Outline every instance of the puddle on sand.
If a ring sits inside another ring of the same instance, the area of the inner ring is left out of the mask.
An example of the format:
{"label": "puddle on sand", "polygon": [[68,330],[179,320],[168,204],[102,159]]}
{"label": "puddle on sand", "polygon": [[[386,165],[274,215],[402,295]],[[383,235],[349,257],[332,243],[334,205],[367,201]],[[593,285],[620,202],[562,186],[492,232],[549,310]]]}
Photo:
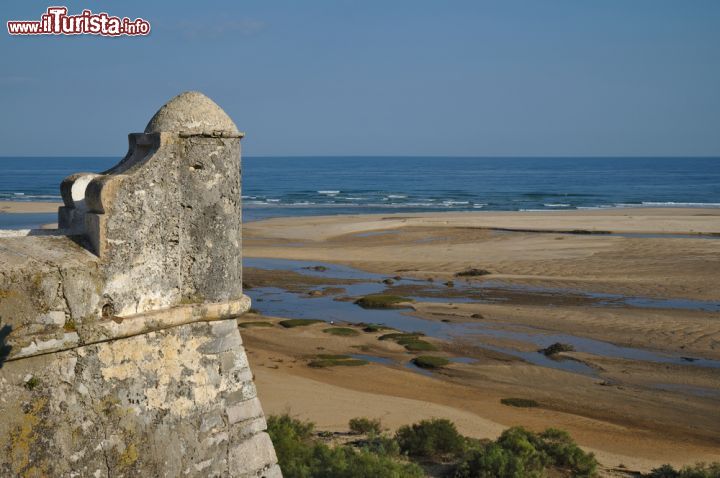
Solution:
{"label": "puddle on sand", "polygon": [[[567,288],[558,288],[508,283],[497,280],[488,279],[481,282],[454,281],[454,289],[462,293],[468,293],[471,297],[475,294],[477,302],[496,302],[500,300],[497,296],[505,292],[512,292],[550,298],[571,298],[587,300],[590,307],[608,307],[612,308],[625,307],[656,309],[670,309],[691,310],[709,312],[720,312],[720,302],[677,298],[659,298],[628,296],[619,294],[596,292]],[[450,301],[461,302],[460,298],[451,297],[446,300]],[[489,294],[487,298],[483,298],[483,293]]]}
{"label": "puddle on sand", "polygon": [[[371,323],[384,325],[401,331],[412,332],[421,332],[428,336],[448,340],[465,337],[477,337],[480,347],[517,357],[536,365],[593,376],[597,375],[596,370],[581,362],[569,359],[556,360],[534,351],[528,352],[481,343],[483,336],[521,341],[531,343],[539,349],[544,348],[556,342],[571,344],[578,351],[600,356],[690,366],[720,368],[720,361],[699,358],[691,362],[680,356],[658,353],[643,349],[618,346],[607,342],[565,334],[551,333],[527,333],[498,329],[482,323],[443,322],[424,319],[410,315],[406,309],[364,309],[350,302],[337,301],[331,296],[310,297],[289,292],[279,288],[265,287],[249,289],[245,292],[253,299],[254,307],[264,314],[283,317],[319,319],[328,322]],[[344,286],[348,296],[359,296],[383,292],[387,286],[379,282],[387,276],[360,271],[349,267],[325,263],[276,259],[244,258],[244,266],[264,269],[287,270],[317,277],[328,277],[328,284],[321,287],[332,286],[332,279],[354,279],[367,281]],[[395,284],[417,284],[418,281],[403,279]],[[319,265],[326,268],[322,272],[311,268]],[[452,302],[460,302],[455,298],[445,299]]]}
{"label": "puddle on sand", "polygon": [[[372,355],[362,354],[350,354],[351,357],[354,358],[384,365],[393,366],[401,365],[415,372],[428,376],[432,376],[432,371],[419,367],[410,361],[403,363],[402,364],[387,358]],[[454,357],[447,359],[453,363],[457,363],[472,364],[478,362],[478,360],[470,357]]]}
{"label": "puddle on sand", "polygon": [[674,309],[693,310],[711,312],[720,312],[720,302],[675,298],[664,299],[660,298],[626,296],[621,294],[604,293],[578,290],[565,288],[554,288],[513,284],[502,285],[496,281],[489,281],[488,285],[498,289],[520,290],[524,292],[560,295],[575,295],[596,300],[592,307],[627,307],[661,309]]}
{"label": "puddle on sand", "polygon": [[[693,395],[701,398],[720,399],[720,390],[714,388],[671,383],[654,383],[649,385],[649,388],[659,390],[678,393],[685,395]],[[411,361],[400,363],[388,358],[365,354],[348,354],[352,358],[388,366],[402,366],[416,373],[431,377],[433,376],[433,371],[419,367]],[[469,357],[451,357],[447,359],[452,363],[473,364],[478,362],[477,359]],[[576,361],[568,360],[577,365],[577,373],[586,374],[585,367],[582,363]],[[553,360],[548,357],[547,360]]]}
{"label": "puddle on sand", "polygon": [[[388,278],[384,275],[369,273],[345,266],[341,265],[311,261],[289,260],[283,259],[243,257],[243,266],[268,270],[285,270],[316,277],[325,277],[331,279],[357,279],[371,281],[378,281]],[[315,266],[322,266],[325,270],[316,270]]]}
{"label": "puddle on sand", "polygon": [[[594,300],[593,307],[630,307],[641,308],[695,310],[710,312],[720,312],[720,302],[675,298],[665,299],[659,298],[626,296],[621,294],[601,293],[562,288],[556,288],[504,283],[496,280],[470,281],[454,279],[454,291],[466,292],[470,294],[482,294],[483,290],[492,291],[496,294],[506,290],[528,293],[560,296],[567,295]],[[378,282],[389,277],[385,275],[366,272],[346,266],[325,263],[279,259],[251,258],[244,258],[245,267],[274,270],[290,270],[301,274],[332,279],[352,279]],[[499,298],[487,299],[480,297],[453,297],[443,299],[443,301],[460,303],[477,302],[483,303],[498,302]],[[427,281],[406,278],[395,282],[393,286],[427,284]],[[352,295],[363,295],[380,292],[386,288],[379,283],[377,288],[368,288],[369,292],[348,293]],[[411,297],[418,302],[429,302],[438,301],[438,297],[417,297]],[[327,269],[319,272],[312,268],[320,264]]]}
{"label": "puddle on sand", "polygon": [[416,373],[418,373],[432,378],[433,374],[430,370],[419,367],[412,362],[413,361],[409,361],[404,364],[405,368],[407,368]]}
{"label": "puddle on sand", "polygon": [[396,362],[390,359],[382,357],[372,355],[360,354],[349,354],[350,357],[361,360],[365,360],[369,362],[376,363],[384,365],[396,365]]}
{"label": "puddle on sand", "polygon": [[450,362],[456,363],[471,364],[478,362],[478,360],[470,357],[456,357],[452,358],[449,358]]}

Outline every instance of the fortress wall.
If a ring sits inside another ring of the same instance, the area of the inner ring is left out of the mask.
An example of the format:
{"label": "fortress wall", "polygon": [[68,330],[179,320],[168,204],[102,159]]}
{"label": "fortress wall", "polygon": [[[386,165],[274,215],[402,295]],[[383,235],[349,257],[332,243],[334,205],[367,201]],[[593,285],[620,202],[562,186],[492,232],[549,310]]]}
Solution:
{"label": "fortress wall", "polygon": [[130,151],[117,166],[101,174],[79,173],[64,180],[61,188],[65,205],[59,210],[60,231],[25,237],[0,237],[0,476],[186,476],[281,477],[235,318],[250,308],[250,300],[242,292],[240,178],[240,134],[232,121],[215,103],[197,92],[179,94],[159,110],[143,132],[130,135]]}

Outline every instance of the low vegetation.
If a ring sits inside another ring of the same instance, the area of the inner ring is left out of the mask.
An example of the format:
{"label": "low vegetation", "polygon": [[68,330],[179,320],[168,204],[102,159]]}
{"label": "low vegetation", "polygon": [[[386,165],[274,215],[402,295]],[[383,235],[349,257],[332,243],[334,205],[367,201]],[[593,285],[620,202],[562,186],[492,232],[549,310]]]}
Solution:
{"label": "low vegetation", "polygon": [[347,445],[330,447],[315,436],[313,424],[297,420],[286,414],[268,417],[268,432],[273,442],[280,466],[285,478],[419,478],[426,476],[418,465],[404,461],[397,454],[397,448],[388,445],[382,437],[368,442],[365,446],[357,447]]}
{"label": "low vegetation", "polygon": [[263,327],[274,327],[274,324],[270,322],[264,321],[251,321],[249,322],[241,322],[237,325],[241,328]]}
{"label": "low vegetation", "polygon": [[321,320],[311,319],[289,319],[278,322],[282,327],[289,328],[312,325],[313,324],[322,322]]}
{"label": "low vegetation", "polygon": [[465,438],[459,434],[454,424],[446,419],[430,419],[411,425],[407,425],[399,428],[395,436],[401,451],[411,457],[430,459],[440,459],[444,460],[462,455],[465,448]]}
{"label": "low vegetation", "polygon": [[435,356],[423,355],[412,359],[412,363],[419,367],[426,369],[434,369],[441,368],[449,364],[449,360],[443,357]]}
{"label": "low vegetation", "polygon": [[382,431],[382,425],[380,419],[371,419],[363,417],[357,417],[349,420],[349,427],[352,432],[357,434],[374,435],[379,435]]}
{"label": "low vegetation", "polygon": [[404,346],[406,350],[414,352],[425,351],[433,351],[437,350],[437,347],[430,343],[426,341],[418,339],[407,338],[405,339],[400,339],[395,342],[400,345]]}
{"label": "low vegetation", "polygon": [[678,470],[671,466],[666,464],[658,468],[653,469],[647,476],[649,478],[720,478],[720,462],[716,462],[710,464],[700,463],[690,466],[683,467],[682,469]]}
{"label": "low vegetation", "polygon": [[[330,432],[316,432],[312,423],[300,421],[286,414],[268,417],[268,432],[274,444],[284,478],[418,478],[428,476],[448,478],[571,478],[591,478],[597,476],[598,463],[592,453],[583,452],[566,431],[551,428],[537,434],[518,426],[506,429],[496,441],[480,440],[462,436],[451,421],[444,419],[433,419],[402,427],[393,435],[383,433],[380,420],[358,417],[350,420],[349,427],[354,434],[366,436],[345,444],[325,443],[337,435]],[[678,470],[669,465],[664,465],[643,476],[647,478],[720,478],[720,463],[705,464],[701,463]]]}
{"label": "low vegetation", "polygon": [[522,398],[514,398],[503,398],[499,401],[504,405],[523,408],[527,408],[538,407],[539,403],[535,400]]}
{"label": "low vegetation", "polygon": [[377,339],[382,340],[390,340],[394,341],[400,345],[404,346],[406,350],[415,352],[418,351],[433,351],[438,349],[434,345],[419,338],[424,335],[420,333],[390,333],[382,335]]}
{"label": "low vegetation", "polygon": [[390,328],[379,324],[364,324],[363,331],[368,333],[372,333],[379,332],[385,330],[390,330]]}
{"label": "low vegetation", "polygon": [[395,341],[400,339],[411,338],[417,339],[424,334],[418,332],[416,333],[390,333],[382,335],[377,339],[382,340],[391,340]]}
{"label": "low vegetation", "polygon": [[326,333],[337,336],[356,336],[360,334],[357,330],[347,327],[333,327],[322,330]]}
{"label": "low vegetation", "polygon": [[404,297],[392,295],[380,294],[371,294],[363,297],[355,301],[355,304],[368,309],[378,309],[401,308],[403,303],[411,302],[412,300]]}
{"label": "low vegetation", "polygon": [[540,349],[539,352],[545,355],[550,357],[563,352],[574,352],[575,350],[574,346],[570,344],[566,344],[557,342],[543,349]]}
{"label": "low vegetation", "polygon": [[488,275],[493,274],[489,271],[484,269],[474,268],[470,268],[463,271],[458,272],[454,275],[457,277],[474,277]]}
{"label": "low vegetation", "polygon": [[538,435],[521,427],[513,427],[504,431],[497,441],[486,443],[477,442],[476,446],[471,445],[469,450],[456,468],[455,478],[495,477],[499,478],[538,477],[547,476],[551,471],[553,476],[578,477],[597,477],[597,462],[592,453],[587,453],[580,449],[566,432],[554,429],[548,429]]}
{"label": "low vegetation", "polygon": [[339,355],[321,354],[309,362],[308,366],[315,368],[321,368],[337,366],[358,366],[367,365],[369,362],[365,360],[357,359],[351,357],[347,355]]}

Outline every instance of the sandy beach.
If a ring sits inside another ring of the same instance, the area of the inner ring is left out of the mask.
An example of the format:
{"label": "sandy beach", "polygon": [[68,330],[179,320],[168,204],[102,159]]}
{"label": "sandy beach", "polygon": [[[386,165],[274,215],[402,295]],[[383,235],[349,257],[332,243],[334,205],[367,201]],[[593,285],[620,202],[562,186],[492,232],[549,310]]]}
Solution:
{"label": "sandy beach", "polygon": [[0,213],[52,213],[57,212],[58,207],[62,206],[62,203],[58,202],[46,202],[24,201],[0,201]]}
{"label": "sandy beach", "polygon": [[[566,429],[585,447],[595,452],[609,473],[649,469],[667,461],[676,465],[720,459],[720,372],[720,297],[716,289],[720,278],[720,211],[713,209],[651,209],[647,208],[537,213],[492,212],[280,218],[245,224],[244,246],[245,256],[341,264],[392,279],[383,284],[384,293],[417,298],[403,315],[430,324],[483,327],[477,334],[426,338],[437,350],[434,355],[472,359],[425,375],[404,365],[416,354],[391,341],[378,340],[378,334],[363,332],[346,338],[325,334],[326,323],[290,329],[251,326],[243,330],[263,404],[269,414],[287,411],[312,420],[322,429],[344,429],[348,419],[359,415],[380,417],[391,428],[429,416],[451,417],[465,435],[494,438],[504,427],[521,424],[536,430],[551,426]],[[291,305],[312,315],[313,304],[331,304],[318,296],[352,307],[352,281],[301,273],[246,266],[244,278],[260,312],[274,299],[264,288],[274,286],[301,298]],[[527,362],[537,355],[537,342],[557,337],[576,340],[577,348],[560,357],[587,368],[584,372]],[[308,360],[319,353],[362,354],[379,359],[363,367],[308,368]],[[504,396],[535,399],[540,406],[526,409],[499,404]],[[470,268],[482,269],[489,274],[465,279],[455,275]],[[275,322],[279,319],[252,315],[241,320]]]}

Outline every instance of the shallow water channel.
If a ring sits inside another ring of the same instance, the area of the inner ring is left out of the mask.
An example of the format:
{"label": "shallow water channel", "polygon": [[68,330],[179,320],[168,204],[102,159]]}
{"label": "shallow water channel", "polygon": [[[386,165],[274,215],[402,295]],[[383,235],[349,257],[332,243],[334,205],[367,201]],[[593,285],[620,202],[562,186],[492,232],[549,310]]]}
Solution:
{"label": "shallow water channel", "polygon": [[[268,270],[284,270],[310,276],[327,278],[327,284],[312,288],[313,291],[335,286],[334,280],[350,279],[360,281],[342,285],[346,292],[338,295],[311,296],[306,293],[300,294],[273,287],[256,287],[245,291],[253,299],[253,307],[265,315],[293,318],[319,319],[328,322],[366,323],[379,324],[407,332],[420,332],[428,336],[442,339],[488,337],[515,340],[532,344],[540,349],[557,342],[572,344],[577,351],[601,356],[670,364],[678,364],[701,367],[720,368],[720,360],[686,357],[655,352],[638,348],[618,346],[607,342],[561,333],[548,333],[538,329],[536,333],[511,331],[498,328],[494,325],[475,322],[445,322],[414,317],[408,309],[365,309],[349,301],[334,300],[340,296],[356,297],[383,292],[388,286],[380,281],[388,276],[361,271],[350,267],[326,263],[279,259],[255,258],[244,258],[244,266]],[[688,308],[704,310],[708,307],[716,307],[720,311],[720,304],[700,301],[628,297],[616,294],[599,294],[585,293],[600,300],[600,304],[607,299],[607,306],[616,306],[620,303],[633,307],[674,308]],[[556,360],[534,351],[525,351],[485,344],[478,340],[479,347],[518,357],[532,364],[588,375],[596,375],[596,370],[584,363],[573,360]],[[502,286],[494,281],[470,282],[456,280],[454,290],[487,287],[497,288]],[[437,302],[474,302],[483,303],[482,299],[468,298],[414,297],[410,296],[414,301]],[[394,282],[393,286],[427,284],[426,280],[402,279]],[[563,293],[561,289],[526,288],[530,290]],[[322,266],[325,270],[315,270],[315,266]],[[372,361],[389,360],[375,357]],[[467,362],[473,359],[460,359]]]}

